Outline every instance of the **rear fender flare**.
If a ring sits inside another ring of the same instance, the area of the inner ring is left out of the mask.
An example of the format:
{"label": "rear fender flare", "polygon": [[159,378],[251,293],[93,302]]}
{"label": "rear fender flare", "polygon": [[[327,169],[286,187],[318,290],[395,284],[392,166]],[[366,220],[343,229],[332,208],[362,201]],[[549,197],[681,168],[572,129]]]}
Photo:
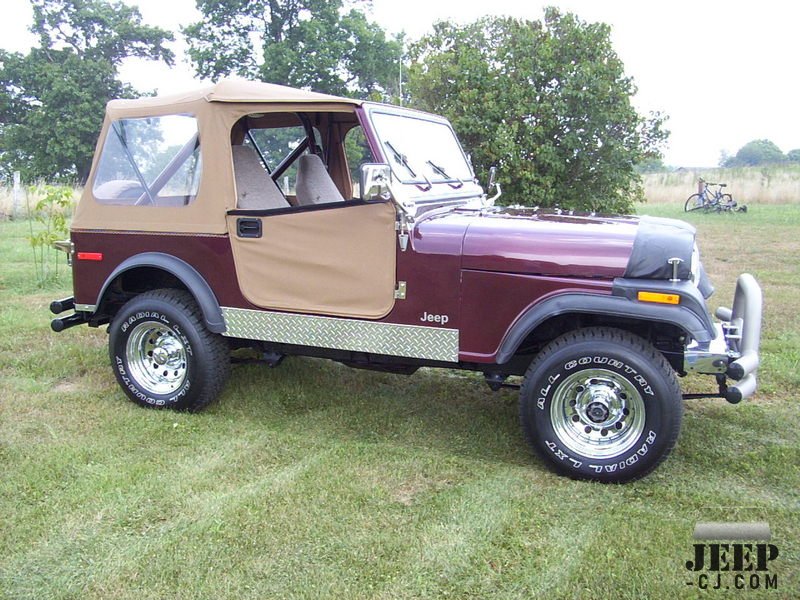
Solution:
{"label": "rear fender flare", "polygon": [[192,294],[202,313],[206,327],[213,333],[224,333],[226,329],[224,318],[218,301],[212,289],[199,272],[183,260],[167,254],[154,252],[149,252],[132,256],[121,263],[107,278],[98,296],[96,306],[99,307],[111,283],[126,272],[138,268],[144,267],[160,269],[176,277],[187,289]]}

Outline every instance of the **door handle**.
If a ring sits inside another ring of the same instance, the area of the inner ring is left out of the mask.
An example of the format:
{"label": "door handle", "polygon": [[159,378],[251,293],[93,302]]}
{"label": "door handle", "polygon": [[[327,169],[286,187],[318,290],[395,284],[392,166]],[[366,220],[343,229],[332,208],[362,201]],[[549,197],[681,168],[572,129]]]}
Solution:
{"label": "door handle", "polygon": [[243,238],[262,238],[262,223],[260,219],[252,218],[239,218],[237,221],[237,236]]}

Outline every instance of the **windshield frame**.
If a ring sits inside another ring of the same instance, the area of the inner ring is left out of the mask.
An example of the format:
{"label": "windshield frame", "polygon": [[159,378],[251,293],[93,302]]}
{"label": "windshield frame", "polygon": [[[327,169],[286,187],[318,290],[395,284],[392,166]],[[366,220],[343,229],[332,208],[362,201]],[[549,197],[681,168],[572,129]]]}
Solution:
{"label": "windshield frame", "polygon": [[[374,147],[380,154],[381,160],[390,166],[395,182],[395,187],[402,195],[406,201],[411,200],[417,204],[463,203],[482,196],[483,190],[477,181],[472,164],[450,122],[443,117],[420,111],[390,105],[364,103],[365,110],[374,142]],[[454,176],[446,178],[426,163],[436,160],[436,156],[415,156],[414,169],[421,165],[434,171],[431,177],[417,172],[415,177],[410,178],[408,168],[394,154],[395,150],[404,158],[402,154],[406,149],[393,146],[394,150],[387,147],[386,142],[393,144],[393,140],[382,137],[381,130],[373,116],[377,114],[425,121],[446,127],[450,132],[469,175],[465,177]]]}

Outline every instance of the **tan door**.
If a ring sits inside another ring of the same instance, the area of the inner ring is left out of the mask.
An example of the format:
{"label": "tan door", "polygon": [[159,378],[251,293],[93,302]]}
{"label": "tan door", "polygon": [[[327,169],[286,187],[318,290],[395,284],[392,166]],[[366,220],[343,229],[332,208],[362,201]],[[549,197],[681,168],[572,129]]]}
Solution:
{"label": "tan door", "polygon": [[396,275],[395,209],[391,203],[372,203],[366,204],[326,205],[309,210],[284,211],[271,215],[262,211],[259,215],[227,214],[227,224],[233,250],[239,286],[246,299],[260,308],[307,313],[373,319],[378,319],[389,313],[393,306]]}

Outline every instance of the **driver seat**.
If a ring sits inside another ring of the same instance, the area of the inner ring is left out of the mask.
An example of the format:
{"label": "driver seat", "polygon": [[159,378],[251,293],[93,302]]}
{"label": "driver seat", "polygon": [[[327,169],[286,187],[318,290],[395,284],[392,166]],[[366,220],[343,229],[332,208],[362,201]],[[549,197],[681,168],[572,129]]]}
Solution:
{"label": "driver seat", "polygon": [[317,154],[305,154],[299,157],[298,162],[296,189],[296,194],[298,205],[303,206],[337,202],[344,202],[344,199],[328,173],[322,160]]}

